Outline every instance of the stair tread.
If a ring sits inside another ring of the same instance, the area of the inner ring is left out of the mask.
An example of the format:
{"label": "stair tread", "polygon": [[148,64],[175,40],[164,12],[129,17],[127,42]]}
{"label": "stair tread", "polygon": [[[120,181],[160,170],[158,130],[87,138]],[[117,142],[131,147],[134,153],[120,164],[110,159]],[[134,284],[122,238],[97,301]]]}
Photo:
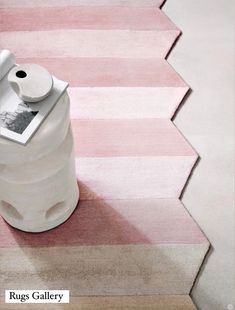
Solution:
{"label": "stair tread", "polygon": [[117,6],[114,10],[112,6],[82,6],[78,7],[68,6],[66,7],[50,7],[9,8],[1,9],[1,31],[15,31],[42,30],[65,29],[89,29],[128,30],[147,30],[166,31],[171,30],[179,32],[178,28],[169,19],[160,9],[154,9],[150,7],[125,7]]}
{"label": "stair tread", "polygon": [[[150,87],[184,87],[188,89],[187,85],[183,80],[169,64],[165,59],[126,59],[104,58],[68,58],[64,59],[48,58],[42,58],[38,59],[32,58],[19,58],[18,63],[33,63],[37,61],[37,63],[45,67],[54,75],[69,82],[70,87]],[[66,70],[62,69],[66,67]]]}
{"label": "stair tread", "polygon": [[208,244],[207,240],[199,228],[178,199],[140,199],[136,200],[106,200],[80,201],[79,205],[69,220],[60,226],[50,231],[37,234],[30,234],[18,231],[6,224],[2,218],[0,220],[0,247],[20,247],[24,246],[37,247],[71,246],[108,245],[167,245]]}
{"label": "stair tread", "polygon": [[[98,297],[72,297],[69,304],[58,305],[47,304],[46,308],[49,310],[65,309],[72,310],[111,310],[109,309],[118,310],[124,309],[126,310],[130,310],[134,309],[139,310],[197,310],[193,303],[191,299],[188,295],[153,295],[151,296],[130,296],[106,297],[102,296]],[[0,308],[3,310],[11,310],[18,309],[18,305],[14,304],[5,304],[3,298],[0,302]],[[19,309],[32,309],[32,304],[21,304]],[[40,309],[43,307],[39,304],[34,304],[33,309]]]}
{"label": "stair tread", "polygon": [[72,120],[72,125],[75,142],[75,151],[77,157],[114,157],[163,156],[196,156],[195,152],[190,145],[179,132],[171,121],[166,119],[150,119],[146,120]]}

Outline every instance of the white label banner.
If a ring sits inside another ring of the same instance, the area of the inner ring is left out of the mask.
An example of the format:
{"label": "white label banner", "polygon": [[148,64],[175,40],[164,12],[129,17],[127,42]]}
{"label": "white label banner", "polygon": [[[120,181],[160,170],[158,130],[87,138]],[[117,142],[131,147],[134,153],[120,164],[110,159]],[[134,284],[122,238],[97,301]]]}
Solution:
{"label": "white label banner", "polygon": [[5,290],[5,303],[69,303],[69,290]]}

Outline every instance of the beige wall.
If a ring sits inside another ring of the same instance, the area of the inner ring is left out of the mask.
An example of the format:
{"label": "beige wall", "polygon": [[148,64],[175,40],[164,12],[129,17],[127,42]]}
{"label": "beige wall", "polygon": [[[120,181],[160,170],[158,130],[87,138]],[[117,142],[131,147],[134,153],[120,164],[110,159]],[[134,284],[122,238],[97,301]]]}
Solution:
{"label": "beige wall", "polygon": [[212,310],[235,309],[235,301],[231,299],[235,296],[234,249],[234,231],[233,156],[233,146],[234,138],[233,121],[234,113],[233,109],[234,99],[234,52],[233,39],[234,1],[230,0],[167,0],[163,10],[178,26],[182,30],[183,34],[168,60],[189,84],[193,91],[179,112],[175,120],[176,124],[200,155],[201,159],[195,170],[183,197],[183,201],[189,211],[205,233],[212,244],[212,248],[193,291],[193,298],[199,309],[206,310]]}

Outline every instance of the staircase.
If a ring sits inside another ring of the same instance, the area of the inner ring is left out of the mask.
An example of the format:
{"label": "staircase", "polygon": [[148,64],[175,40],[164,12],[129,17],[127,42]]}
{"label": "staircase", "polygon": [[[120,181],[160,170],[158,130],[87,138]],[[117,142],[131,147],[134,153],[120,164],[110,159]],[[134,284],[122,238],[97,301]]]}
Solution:
{"label": "staircase", "polygon": [[[195,309],[189,295],[197,274],[209,247],[209,243],[179,199],[197,158],[197,154],[170,120],[189,89],[187,85],[165,59],[180,33],[176,27],[159,8],[163,1],[157,0],[99,0],[56,0],[26,1],[8,0],[0,2],[1,29],[0,48],[10,49],[16,56],[19,63],[37,63],[43,65],[56,76],[70,82],[70,90],[72,127],[76,143],[75,149],[78,181],[81,193],[81,200],[77,209],[68,221],[56,229],[40,234],[29,234],[17,231],[0,221],[0,245],[1,249],[0,264],[2,278],[1,295],[7,289],[69,289],[72,296],[71,305],[63,305],[63,309],[134,309],[187,310]],[[61,309],[55,305],[47,309]]]}

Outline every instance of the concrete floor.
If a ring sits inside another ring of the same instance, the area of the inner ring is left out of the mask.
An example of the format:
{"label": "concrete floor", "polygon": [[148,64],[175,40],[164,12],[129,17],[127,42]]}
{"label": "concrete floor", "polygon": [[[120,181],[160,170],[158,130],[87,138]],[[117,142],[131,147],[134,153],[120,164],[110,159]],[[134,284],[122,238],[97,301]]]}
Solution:
{"label": "concrete floor", "polygon": [[233,128],[234,120],[233,106],[234,102],[234,29],[234,0],[168,0],[165,4],[163,10],[176,24],[182,30],[183,34],[169,57],[169,61],[191,87],[193,91],[177,115],[175,123],[198,152],[201,158],[188,185],[183,197],[184,204],[210,240],[212,247],[192,293],[193,299],[200,310],[212,310],[235,309],[235,298],[234,247],[234,198],[233,177],[234,171],[233,167],[234,157],[233,152],[234,132]]}

